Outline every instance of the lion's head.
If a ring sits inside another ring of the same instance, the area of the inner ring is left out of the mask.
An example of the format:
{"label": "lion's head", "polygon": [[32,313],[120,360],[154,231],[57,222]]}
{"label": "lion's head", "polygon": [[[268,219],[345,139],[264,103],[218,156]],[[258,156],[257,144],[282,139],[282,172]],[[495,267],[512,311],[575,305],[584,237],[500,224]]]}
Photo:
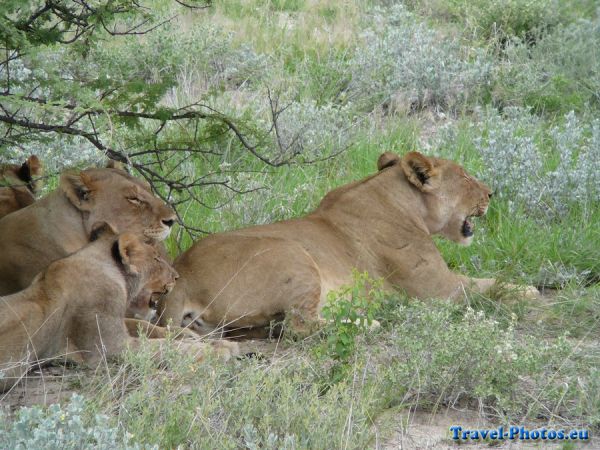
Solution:
{"label": "lion's head", "polygon": [[112,257],[120,267],[127,281],[128,298],[127,313],[128,317],[140,316],[144,318],[150,315],[152,296],[168,294],[172,290],[179,275],[167,260],[163,258],[155,246],[150,244],[142,237],[129,231],[118,235],[114,228],[107,222],[97,222],[92,227],[89,241],[106,240],[112,241]]}
{"label": "lion's head", "polygon": [[439,158],[427,157],[417,152],[410,152],[401,157],[393,153],[387,152],[381,155],[378,160],[378,167],[379,171],[396,166],[411,184],[420,194],[425,205],[424,220],[431,234],[438,234],[463,245],[470,245],[474,232],[472,217],[482,216],[486,213],[492,193],[490,188],[467,173],[461,166],[454,162]]}
{"label": "lion's head", "polygon": [[113,253],[115,257],[123,266],[131,281],[130,286],[129,304],[127,306],[127,316],[145,318],[151,316],[151,309],[156,307],[153,304],[155,296],[167,294],[172,290],[179,276],[168,261],[163,258],[154,246],[145,243],[137,236],[131,233],[122,233],[114,245]]}
{"label": "lion's head", "polygon": [[100,222],[106,222],[119,231],[127,231],[143,234],[146,238],[156,241],[161,241],[167,238],[176,219],[173,210],[162,201],[153,195],[148,185],[140,180],[119,169],[101,168],[85,170],[79,173],[65,173],[61,175],[60,188],[72,204],[83,213],[86,233],[90,233],[92,224]]}
{"label": "lion's head", "polygon": [[35,196],[41,189],[43,184],[40,178],[43,172],[43,168],[37,156],[32,155],[22,164],[14,164],[0,165],[0,218],[11,213],[30,205],[35,202]]}
{"label": "lion's head", "polygon": [[32,155],[22,164],[11,164],[0,167],[0,186],[4,185],[16,188],[22,186],[27,188],[31,194],[37,194],[41,189],[43,184],[40,178],[43,174],[43,166],[36,155]]}

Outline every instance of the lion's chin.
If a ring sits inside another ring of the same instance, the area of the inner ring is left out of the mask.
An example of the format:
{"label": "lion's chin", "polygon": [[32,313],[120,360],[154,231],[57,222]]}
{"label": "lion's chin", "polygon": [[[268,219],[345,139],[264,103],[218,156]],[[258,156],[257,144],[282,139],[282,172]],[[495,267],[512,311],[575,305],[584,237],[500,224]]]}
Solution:
{"label": "lion's chin", "polygon": [[144,232],[144,236],[150,239],[157,241],[162,241],[164,240],[170,235],[171,229],[170,227],[166,227],[159,231],[153,230],[147,230]]}
{"label": "lion's chin", "polygon": [[473,240],[473,236],[465,237],[463,236],[458,242],[458,244],[464,246],[470,246]]}
{"label": "lion's chin", "polygon": [[152,309],[143,310],[137,311],[139,310],[131,310],[130,308],[130,312],[133,312],[134,318],[139,320],[143,320],[147,322],[155,323],[156,321],[156,314],[157,316],[156,310]]}

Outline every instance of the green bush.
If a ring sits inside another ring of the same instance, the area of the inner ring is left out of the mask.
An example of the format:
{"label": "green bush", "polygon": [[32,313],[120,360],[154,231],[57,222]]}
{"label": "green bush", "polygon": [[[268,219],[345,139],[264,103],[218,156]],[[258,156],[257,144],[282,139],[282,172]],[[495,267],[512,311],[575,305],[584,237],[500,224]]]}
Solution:
{"label": "green bush", "polygon": [[384,296],[382,289],[383,280],[372,280],[367,273],[353,272],[353,284],[328,293],[326,303],[323,307],[322,312],[323,318],[329,322],[326,332],[328,353],[341,360],[345,360],[354,353],[357,335],[366,333],[374,323],[377,312],[381,307]]}
{"label": "green bush", "polygon": [[530,106],[539,114],[566,113],[571,110],[584,111],[589,107],[597,109],[600,105],[600,39],[600,19],[582,19],[563,27],[559,27],[540,38],[533,48],[520,40],[511,41],[506,47],[504,56],[497,68],[497,83],[494,94],[496,101],[503,104],[513,105],[518,104]]}
{"label": "green bush", "polygon": [[477,33],[486,38],[508,38],[513,36],[528,40],[535,39],[535,33],[559,22],[559,6],[557,0],[485,0],[463,1],[459,0],[455,3],[471,22]]}
{"label": "green bush", "polygon": [[164,363],[168,370],[158,370],[152,362],[148,352],[129,353],[125,358],[124,364],[113,377],[113,383],[120,385],[119,392],[114,392],[100,379],[94,385],[97,407],[118,412],[115,420],[141,443],[156,444],[161,448],[192,447],[198,449],[237,449],[241,447],[262,448],[330,449],[332,443],[348,439],[348,448],[360,449],[366,447],[372,436],[370,416],[379,400],[372,390],[371,383],[353,384],[352,378],[341,380],[325,392],[322,385],[327,381],[328,372],[314,363],[306,354],[289,355],[272,361],[249,358],[235,360],[225,363],[215,358],[209,358],[200,364],[191,357],[183,356],[175,352],[167,353]]}
{"label": "green bush", "polygon": [[[564,375],[571,377],[576,373],[566,364],[564,372],[555,381],[556,371],[572,353],[572,347],[564,337],[552,342],[546,342],[532,335],[523,337],[516,329],[516,315],[507,327],[484,312],[445,303],[432,304],[412,301],[407,305],[400,305],[395,314],[396,322],[386,344],[391,357],[387,363],[390,368],[388,374],[393,382],[407,390],[405,396],[409,402],[417,400],[423,405],[448,404],[462,400],[468,403],[477,400],[482,406],[493,408],[512,417],[523,417],[530,414],[534,417],[548,408],[554,408],[562,393],[562,387],[558,380]],[[538,402],[532,406],[530,399],[521,394],[526,387],[528,394],[537,397]],[[568,395],[577,395],[574,388]]]}
{"label": "green bush", "polygon": [[429,12],[442,18],[449,17],[465,26],[467,30],[486,40],[497,42],[503,42],[513,37],[523,38],[527,40],[534,38],[537,32],[557,24],[564,16],[563,11],[558,0],[451,0],[447,1],[414,2],[413,7],[418,10],[427,10],[423,3],[429,5]]}

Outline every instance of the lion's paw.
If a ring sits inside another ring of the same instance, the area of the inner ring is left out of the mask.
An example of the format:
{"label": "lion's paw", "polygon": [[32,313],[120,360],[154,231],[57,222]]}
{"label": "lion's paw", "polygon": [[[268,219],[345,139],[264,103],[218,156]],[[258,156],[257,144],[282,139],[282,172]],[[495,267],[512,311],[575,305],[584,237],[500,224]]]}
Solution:
{"label": "lion's paw", "polygon": [[203,361],[208,353],[214,353],[226,361],[235,356],[240,354],[238,343],[225,340],[219,340],[197,341],[196,342],[185,340],[181,340],[176,342],[179,350],[185,353],[193,355],[198,362]]}
{"label": "lion's paw", "polygon": [[188,328],[176,327],[171,327],[171,332],[175,333],[175,338],[178,339],[198,339],[199,335],[193,331]]}
{"label": "lion's paw", "polygon": [[240,349],[238,344],[239,343],[225,340],[214,340],[208,342],[214,352],[225,360],[228,360],[232,357],[240,355]]}
{"label": "lion's paw", "polygon": [[522,285],[515,285],[509,284],[505,286],[509,290],[514,292],[520,296],[526,299],[533,300],[539,299],[540,295],[541,295],[539,291],[536,287],[532,286]]}
{"label": "lion's paw", "polygon": [[173,343],[175,347],[180,353],[190,354],[196,357],[204,355],[206,350],[206,344],[200,342],[196,342],[184,340],[178,340]]}

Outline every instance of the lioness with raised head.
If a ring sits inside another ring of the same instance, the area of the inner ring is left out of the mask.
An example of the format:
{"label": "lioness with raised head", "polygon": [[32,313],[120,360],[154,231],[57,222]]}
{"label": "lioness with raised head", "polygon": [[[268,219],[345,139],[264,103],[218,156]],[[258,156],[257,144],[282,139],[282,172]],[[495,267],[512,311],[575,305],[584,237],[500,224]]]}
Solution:
{"label": "lioness with raised head", "polygon": [[[51,263],[47,269],[38,275],[27,289],[11,295],[0,298],[0,373],[5,374],[0,379],[0,392],[10,389],[33,365],[58,356],[79,362],[95,364],[103,357],[117,355],[127,348],[138,346],[139,340],[130,336],[123,320],[128,301],[136,296],[170,292],[178,275],[168,262],[162,258],[154,247],[145,243],[134,234],[124,233],[118,236],[107,226],[103,226],[96,240],[70,256]],[[216,341],[210,345],[227,357],[237,353],[237,343]],[[196,342],[177,342],[187,353],[195,351],[200,359],[204,354],[207,344]],[[161,339],[148,341],[159,351],[164,343]]]}
{"label": "lioness with raised head", "polygon": [[489,187],[468,174],[460,165],[448,160],[427,157],[417,152],[411,152],[401,157],[390,152],[379,156],[377,173],[362,180],[336,189],[325,196],[317,209],[306,217],[209,236],[196,243],[175,261],[174,267],[180,274],[180,280],[161,308],[162,312],[160,323],[167,323],[171,318],[177,326],[185,318],[193,321],[200,332],[215,327],[258,327],[267,325],[273,319],[292,312],[291,325],[302,331],[306,320],[316,320],[327,293],[351,282],[352,268],[365,271],[375,278],[383,277],[387,289],[399,289],[417,298],[456,298],[466,290],[484,292],[495,284],[495,280],[472,278],[450,271],[432,239],[432,235],[437,234],[464,245],[469,245],[473,239],[474,227],[472,217],[486,214],[491,194]]}
{"label": "lioness with raised head", "polygon": [[26,288],[36,275],[53,261],[66,256],[88,244],[92,224],[99,222],[107,222],[119,232],[129,231],[140,234],[153,241],[161,241],[167,237],[176,218],[172,209],[152,194],[147,184],[119,169],[97,168],[74,173],[68,172],[61,175],[59,187],[53,192],[29,206],[6,216],[0,220],[0,296]]}
{"label": "lioness with raised head", "polygon": [[43,174],[43,169],[41,163],[36,155],[31,155],[22,165],[14,164],[0,165],[0,219],[4,216],[34,203],[36,195],[42,187],[42,181],[38,178]]}

